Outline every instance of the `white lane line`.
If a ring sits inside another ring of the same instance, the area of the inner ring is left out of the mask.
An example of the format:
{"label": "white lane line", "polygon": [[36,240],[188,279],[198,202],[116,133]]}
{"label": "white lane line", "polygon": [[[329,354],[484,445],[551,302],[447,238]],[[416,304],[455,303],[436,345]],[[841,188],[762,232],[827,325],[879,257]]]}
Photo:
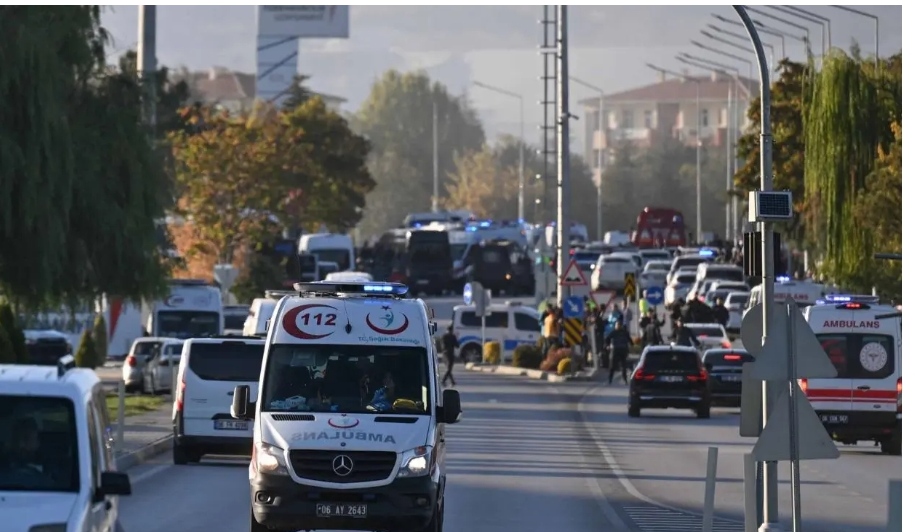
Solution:
{"label": "white lane line", "polygon": [[163,472],[172,466],[169,464],[163,464],[152,468],[139,474],[130,476],[131,484],[137,484],[143,482],[156,475]]}
{"label": "white lane line", "polygon": [[[645,503],[674,512],[701,517],[702,514],[689,510],[676,508],[650,498],[639,491],[635,485],[631,482],[626,473],[619,465],[612,454],[608,450],[602,441],[598,432],[587,419],[588,414],[585,411],[585,402],[588,397],[592,395],[595,391],[604,388],[601,386],[595,386],[587,390],[578,402],[577,408],[584,418],[584,424],[591,438],[596,446],[599,450],[604,460],[617,478],[629,494]],[[717,518],[718,521],[744,524],[736,520],[724,518]]]}

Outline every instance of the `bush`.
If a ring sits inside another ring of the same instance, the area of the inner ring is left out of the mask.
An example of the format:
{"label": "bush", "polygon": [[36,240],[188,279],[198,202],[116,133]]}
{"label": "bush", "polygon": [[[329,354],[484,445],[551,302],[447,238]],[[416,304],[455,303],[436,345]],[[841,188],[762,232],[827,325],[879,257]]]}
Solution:
{"label": "bush", "polygon": [[499,342],[486,342],[483,351],[483,362],[486,364],[496,365],[501,363],[501,347]]}
{"label": "bush", "polygon": [[572,358],[564,358],[559,361],[557,368],[557,375],[566,375],[572,372]]}
{"label": "bush", "polygon": [[16,354],[10,341],[8,335],[4,329],[0,326],[0,364],[12,364],[16,362]]}
{"label": "bush", "polygon": [[79,346],[75,355],[75,362],[77,367],[93,369],[97,367],[98,358],[95,347],[92,335],[90,330],[85,330],[82,335]]}
{"label": "bush", "polygon": [[520,345],[515,348],[512,359],[512,365],[515,367],[529,369],[539,369],[542,361],[542,353],[539,348],[533,345]]}
{"label": "bush", "polygon": [[7,341],[8,341],[13,354],[13,358],[10,363],[29,364],[29,356],[24,333],[18,324],[11,305],[4,303],[0,308],[0,325],[6,334]]}
{"label": "bush", "polygon": [[557,371],[558,365],[562,359],[571,357],[571,348],[554,348],[549,351],[547,358],[541,363],[540,368],[542,371],[553,372]]}
{"label": "bush", "polygon": [[92,329],[93,343],[95,347],[97,356],[97,365],[102,366],[106,363],[108,354],[108,341],[106,320],[102,313],[96,315]]}

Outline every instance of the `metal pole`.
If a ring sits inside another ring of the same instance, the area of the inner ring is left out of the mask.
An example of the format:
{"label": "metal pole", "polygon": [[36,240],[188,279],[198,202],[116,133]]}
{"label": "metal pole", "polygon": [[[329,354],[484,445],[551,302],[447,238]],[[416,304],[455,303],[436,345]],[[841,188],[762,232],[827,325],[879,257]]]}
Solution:
{"label": "metal pole", "polygon": [[521,94],[519,99],[520,127],[518,172],[519,176],[518,189],[518,221],[522,222],[525,218],[524,204],[525,196],[525,163],[524,159],[525,153],[525,111],[524,100]]}
{"label": "metal pole", "polygon": [[[760,113],[761,117],[760,130],[760,186],[762,191],[771,191],[773,187],[772,166],[772,140],[770,115],[771,107],[770,82],[769,70],[763,46],[754,24],[743,6],[735,4],[734,8],[746,28],[755,51],[760,75]],[[762,309],[763,313],[763,346],[771,328],[771,308],[774,302],[773,230],[770,224],[760,222],[759,229],[763,238],[762,243],[763,277],[762,281],[763,289]],[[776,462],[766,462],[764,466],[764,497],[763,522],[759,528],[760,532],[781,530],[778,518],[778,482]],[[763,381],[763,426],[767,422],[771,409],[775,386]]]}
{"label": "metal pole", "polygon": [[155,137],[156,125],[156,101],[157,97],[156,84],[156,5],[139,5],[138,34],[137,73],[141,80],[144,90],[144,118]]}
{"label": "metal pole", "polygon": [[597,190],[597,230],[596,239],[601,239],[603,234],[602,211],[603,200],[602,193],[603,178],[605,167],[605,162],[607,146],[606,141],[606,118],[604,106],[604,92],[600,90],[599,113],[599,120],[598,127],[602,143],[599,156],[598,167]]}
{"label": "metal pole", "polygon": [[436,93],[433,94],[434,99],[432,109],[432,155],[433,177],[433,188],[432,211],[436,213],[439,209],[439,156],[438,152],[439,148],[438,117],[438,107],[436,99]]}
{"label": "metal pole", "polygon": [[718,447],[708,447],[707,470],[705,485],[703,515],[702,528],[702,532],[712,532],[713,528],[714,513],[715,493],[717,471],[718,451]]}
{"label": "metal pole", "polygon": [[795,304],[788,295],[788,300],[785,304],[788,335],[786,340],[787,346],[787,357],[789,397],[788,410],[790,424],[789,428],[791,492],[792,504],[792,531],[798,532],[802,530],[801,516],[799,446],[799,441],[797,431],[797,410],[796,406],[797,388],[796,359],[799,354],[795,352],[796,322],[794,313],[797,312]]}
{"label": "metal pole", "polygon": [[[558,51],[557,58],[557,92],[556,97],[557,103],[557,166],[558,176],[557,183],[558,203],[556,227],[556,238],[558,243],[559,257],[557,264],[557,271],[559,280],[563,277],[569,255],[569,233],[567,215],[570,203],[569,190],[570,167],[569,150],[569,108],[567,20],[567,5],[558,5],[556,9]],[[559,283],[557,294],[557,303],[560,307],[569,292],[569,288]]]}
{"label": "metal pole", "polygon": [[123,379],[119,379],[118,386],[117,422],[117,428],[115,446],[115,451],[116,455],[122,453],[124,444],[124,432],[125,410],[125,395],[126,391]]}
{"label": "metal pole", "polygon": [[701,137],[701,119],[700,92],[701,80],[695,79],[696,89],[696,182],[696,242],[701,242],[702,234],[702,220],[701,197],[701,148],[702,144]]}
{"label": "metal pole", "polygon": [[732,158],[732,109],[734,104],[733,99],[733,83],[732,79],[728,84],[728,92],[727,105],[725,117],[725,135],[726,157],[726,175],[725,188],[727,195],[725,203],[725,234],[726,240],[733,241],[732,228],[732,216],[731,212],[732,194],[731,192],[733,188],[732,184],[733,176],[731,160]]}
{"label": "metal pole", "polygon": [[[732,140],[732,155],[734,175],[739,169],[742,162],[739,158],[738,151],[738,141],[741,135],[743,123],[742,119],[744,110],[748,103],[748,98],[743,100],[743,104],[740,106],[739,91],[737,91],[737,101],[733,111],[732,121],[734,126],[734,134]],[[740,204],[739,199],[735,194],[732,198],[733,230],[733,234],[735,241],[739,239],[740,227],[740,215],[739,210]],[[735,84],[739,85],[740,83],[738,76],[734,78]],[[748,91],[748,88],[743,81],[743,88]]]}

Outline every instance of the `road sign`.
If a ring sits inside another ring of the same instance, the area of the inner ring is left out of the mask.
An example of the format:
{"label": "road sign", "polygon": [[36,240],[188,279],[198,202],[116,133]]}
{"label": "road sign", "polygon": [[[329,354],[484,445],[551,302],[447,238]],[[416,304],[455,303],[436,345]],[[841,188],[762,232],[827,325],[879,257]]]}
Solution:
{"label": "road sign", "polygon": [[664,293],[662,288],[657,286],[653,286],[646,289],[646,298],[649,304],[655,306],[659,305],[663,302],[664,298]]}
{"label": "road sign", "polygon": [[629,272],[625,274],[625,278],[624,297],[632,299],[633,301],[637,294],[637,287],[634,273]]}
{"label": "road sign", "polygon": [[469,305],[473,304],[474,298],[474,287],[472,283],[468,283],[464,285],[463,294],[463,301],[465,305]]}
{"label": "road sign", "polygon": [[606,292],[595,291],[590,293],[590,296],[605,314],[613,304],[616,296],[616,291]]}
{"label": "road sign", "polygon": [[795,398],[796,414],[796,436],[799,440],[797,457],[792,457],[791,444],[790,392],[789,387],[782,387],[768,420],[751,453],[757,461],[785,461],[794,458],[800,460],[833,459],[840,457],[840,452],[799,386],[793,383],[796,388]]}
{"label": "road sign", "polygon": [[490,316],[491,295],[491,291],[485,289],[479,285],[479,287],[475,292],[475,296],[476,316],[481,317]]}
{"label": "road sign", "polygon": [[739,431],[740,437],[759,437],[762,431],[763,421],[763,410],[762,406],[763,392],[763,382],[751,376],[755,362],[747,362],[742,365]]}
{"label": "road sign", "polygon": [[[761,343],[762,331],[762,307],[761,303],[750,308],[743,319],[741,327],[741,336],[744,348],[757,359],[752,371],[752,377],[759,380],[776,381],[785,381],[793,378],[836,378],[837,371],[796,304],[789,298],[784,304],[776,303],[771,305],[772,318],[767,342],[763,347]],[[791,373],[786,361],[789,350],[794,353],[795,372]]]}
{"label": "road sign", "polygon": [[221,290],[225,293],[232,289],[235,282],[239,274],[239,270],[230,264],[215,264],[213,272],[214,280],[221,285]]}
{"label": "road sign", "polygon": [[572,296],[564,300],[563,305],[563,313],[565,318],[576,318],[583,319],[585,312],[585,304],[582,297]]}
{"label": "road sign", "polygon": [[572,297],[579,297],[581,300],[585,297],[589,297],[591,291],[589,285],[574,285],[567,287],[568,295]]}
{"label": "road sign", "polygon": [[582,320],[575,318],[569,318],[565,317],[563,321],[565,345],[572,346],[581,345],[583,334],[583,324]]}
{"label": "road sign", "polygon": [[572,259],[569,263],[561,279],[561,285],[566,286],[584,286],[588,285],[585,275],[577,263]]}

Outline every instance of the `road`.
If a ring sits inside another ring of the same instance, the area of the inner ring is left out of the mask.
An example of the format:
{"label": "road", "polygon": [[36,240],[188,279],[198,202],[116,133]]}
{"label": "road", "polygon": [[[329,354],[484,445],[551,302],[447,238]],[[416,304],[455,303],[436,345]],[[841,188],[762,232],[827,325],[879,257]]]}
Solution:
{"label": "road", "polygon": [[[751,449],[751,442],[736,437],[736,412],[715,410],[710,420],[699,420],[681,413],[649,412],[639,420],[626,417],[624,387],[620,384],[569,383],[557,385],[456,369],[465,412],[462,422],[449,428],[447,470],[449,481],[445,526],[447,531],[526,532],[549,530],[661,532],[699,531],[707,446],[720,448],[716,532],[742,532],[742,453]],[[122,500],[122,518],[127,532],[157,532],[163,530],[244,532],[247,528],[249,506],[246,459],[211,461],[192,466],[172,466],[166,457],[131,470],[135,494]],[[844,448],[840,460],[808,463],[803,470],[803,517],[807,532],[863,532],[884,530],[888,480],[901,477],[901,458],[881,455],[869,447]],[[789,531],[789,488],[784,483],[781,495],[781,519]]]}

